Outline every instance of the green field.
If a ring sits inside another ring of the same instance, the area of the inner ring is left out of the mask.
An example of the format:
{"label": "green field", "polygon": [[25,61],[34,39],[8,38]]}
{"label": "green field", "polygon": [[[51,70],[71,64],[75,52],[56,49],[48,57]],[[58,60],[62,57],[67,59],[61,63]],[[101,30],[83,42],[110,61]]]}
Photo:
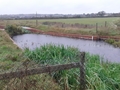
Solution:
{"label": "green field", "polygon": [[91,24],[100,23],[104,23],[105,21],[110,22],[112,22],[120,18],[117,17],[113,17],[109,18],[80,18],[66,19],[45,19],[41,20],[43,19],[37,21],[42,22],[48,21],[53,22],[60,22],[74,24],[74,23],[87,24]]}
{"label": "green field", "polygon": [[[59,22],[73,24],[77,23],[84,24],[93,24],[100,23],[98,24],[105,23],[105,21],[109,22],[113,22],[119,19],[119,17],[111,17],[109,18],[80,18],[66,19],[38,19],[38,23],[47,22],[45,21],[54,22]],[[24,20],[0,20],[0,24],[12,24],[12,23],[16,24],[14,23],[19,24],[25,24],[27,23],[32,24],[36,24],[36,20],[34,18],[33,20],[31,19],[26,20],[28,19]]]}

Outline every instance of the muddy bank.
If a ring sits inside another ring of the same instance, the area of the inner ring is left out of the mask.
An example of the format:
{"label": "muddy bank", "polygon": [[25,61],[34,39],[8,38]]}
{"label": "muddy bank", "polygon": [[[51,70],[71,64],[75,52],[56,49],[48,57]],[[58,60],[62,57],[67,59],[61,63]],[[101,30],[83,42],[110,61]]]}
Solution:
{"label": "muddy bank", "polygon": [[69,34],[54,32],[51,31],[45,32],[32,28],[26,28],[26,30],[28,30],[34,33],[37,33],[49,35],[62,37],[66,37],[80,39],[93,40],[100,40],[113,39],[118,41],[119,39],[120,41],[120,37],[112,36],[106,36],[92,35],[88,35],[74,34]]}
{"label": "muddy bank", "polygon": [[5,26],[1,26],[0,24],[0,29],[5,29]]}

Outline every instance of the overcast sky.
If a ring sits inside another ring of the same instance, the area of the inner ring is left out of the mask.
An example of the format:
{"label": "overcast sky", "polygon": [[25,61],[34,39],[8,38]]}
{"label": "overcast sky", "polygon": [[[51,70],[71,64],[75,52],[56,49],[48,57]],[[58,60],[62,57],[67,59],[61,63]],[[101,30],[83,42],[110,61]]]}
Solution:
{"label": "overcast sky", "polygon": [[120,12],[120,0],[0,0],[0,14],[32,14],[38,12],[36,13],[43,14],[75,14],[92,13],[96,13],[100,11],[104,11],[109,13],[110,12]]}

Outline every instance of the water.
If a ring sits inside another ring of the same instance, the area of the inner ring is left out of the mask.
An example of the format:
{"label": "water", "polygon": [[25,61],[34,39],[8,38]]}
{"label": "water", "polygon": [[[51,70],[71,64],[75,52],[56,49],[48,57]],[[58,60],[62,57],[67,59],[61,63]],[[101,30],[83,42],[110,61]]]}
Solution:
{"label": "water", "polygon": [[102,41],[93,41],[87,40],[75,39],[62,37],[58,37],[46,35],[34,34],[25,34],[23,35],[18,35],[13,37],[13,39],[17,44],[20,47],[24,49],[26,47],[32,50],[36,48],[36,47],[40,47],[42,45],[52,43],[58,45],[58,44],[62,44],[66,46],[72,46],[77,48],[81,51],[89,52],[91,54],[96,54],[102,57],[100,58],[103,59],[103,57],[105,61],[106,60],[110,62],[119,62],[120,64],[120,48],[116,48],[111,45],[108,44]]}

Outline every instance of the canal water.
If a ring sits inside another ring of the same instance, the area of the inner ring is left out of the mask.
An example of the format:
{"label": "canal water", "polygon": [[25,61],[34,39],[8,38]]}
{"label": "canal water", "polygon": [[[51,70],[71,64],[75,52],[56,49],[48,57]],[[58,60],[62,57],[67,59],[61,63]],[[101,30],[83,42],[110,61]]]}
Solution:
{"label": "canal water", "polygon": [[102,58],[100,59],[104,59],[106,61],[120,63],[120,48],[116,48],[111,45],[108,44],[102,41],[91,41],[89,40],[75,39],[63,37],[59,37],[47,35],[33,34],[25,34],[23,35],[18,35],[13,37],[13,39],[19,47],[23,49],[27,47],[28,48],[32,50],[36,48],[36,47],[40,47],[42,45],[49,44],[62,45],[62,44],[66,46],[70,46],[75,47],[79,49],[81,51],[90,52],[88,53],[98,55]]}

